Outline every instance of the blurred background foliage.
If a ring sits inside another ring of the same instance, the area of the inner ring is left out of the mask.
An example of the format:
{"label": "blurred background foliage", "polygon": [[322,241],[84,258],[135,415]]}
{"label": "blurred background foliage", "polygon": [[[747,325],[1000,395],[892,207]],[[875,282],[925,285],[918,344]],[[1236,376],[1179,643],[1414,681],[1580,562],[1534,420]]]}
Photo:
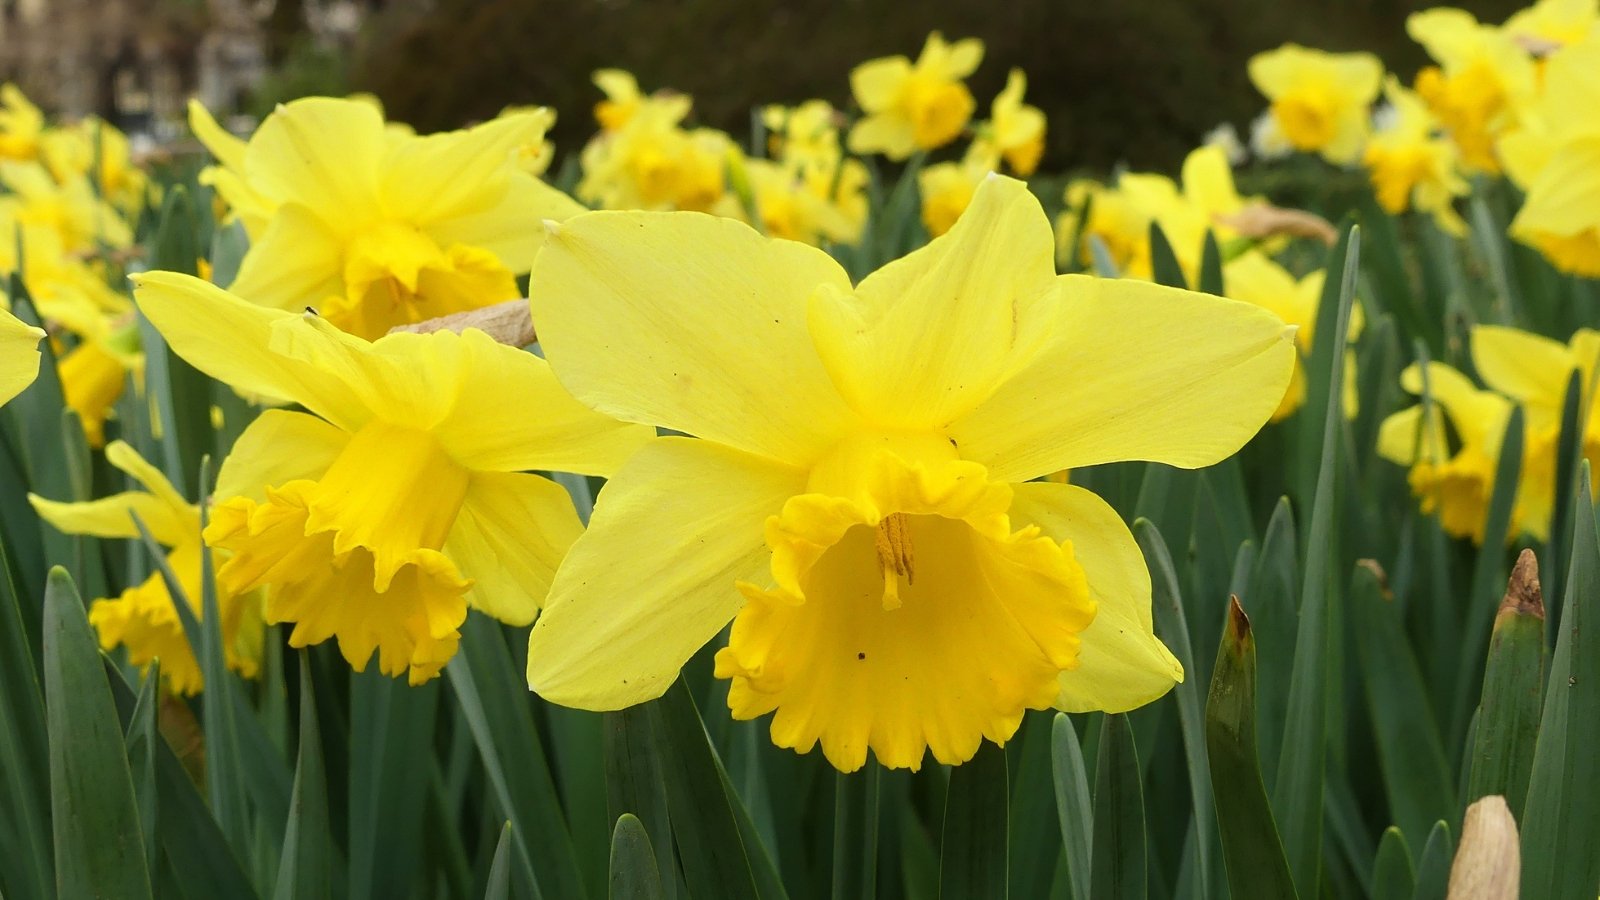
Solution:
{"label": "blurred background foliage", "polygon": [[[670,87],[693,94],[698,122],[747,136],[751,108],[763,103],[821,97],[848,108],[850,68],[865,59],[899,53],[914,57],[930,29],[952,37],[980,36],[987,46],[985,63],[970,83],[981,107],[1002,87],[1009,67],[1022,67],[1029,77],[1028,99],[1047,113],[1051,125],[1043,169],[1105,171],[1121,163],[1136,169],[1173,170],[1209,129],[1226,120],[1246,131],[1263,103],[1248,81],[1245,62],[1251,55],[1290,40],[1335,51],[1370,50],[1407,78],[1426,61],[1423,52],[1405,33],[1407,15],[1438,4],[1425,0],[1114,0],[928,0],[906,5],[854,0],[689,0],[671,3],[648,0],[440,0],[429,12],[374,16],[349,66],[347,89],[375,92],[394,116],[425,130],[459,127],[462,121],[491,117],[507,104],[535,102],[555,107],[560,116],[554,136],[562,153],[575,151],[592,131],[591,108],[599,94],[582,74],[607,66],[632,70],[646,89]],[[1522,5],[1516,0],[1470,0],[1457,4],[1485,20],[1499,22]],[[299,64],[335,75],[341,68],[316,55],[289,56],[277,81],[301,85],[287,70]]]}

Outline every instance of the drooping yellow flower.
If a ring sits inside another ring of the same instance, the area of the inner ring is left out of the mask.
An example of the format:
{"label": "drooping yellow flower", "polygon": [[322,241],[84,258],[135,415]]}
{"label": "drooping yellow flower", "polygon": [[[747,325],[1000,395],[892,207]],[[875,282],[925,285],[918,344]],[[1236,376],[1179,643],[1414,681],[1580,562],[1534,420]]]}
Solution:
{"label": "drooping yellow flower", "polygon": [[1600,33],[1579,44],[1558,51],[1546,63],[1543,94],[1526,112],[1518,129],[1503,138],[1498,146],[1509,176],[1526,193],[1525,202],[1508,230],[1514,238],[1539,250],[1557,269],[1588,277],[1600,277],[1600,120],[1581,111],[1600,108]]}
{"label": "drooping yellow flower", "polygon": [[847,142],[851,151],[858,154],[879,153],[893,160],[903,160],[918,150],[930,150],[946,145],[962,134],[975,108],[975,101],[964,82],[983,60],[984,44],[975,37],[947,43],[937,31],[930,34],[915,65],[905,56],[882,57],[858,65],[850,74],[853,95],[866,116],[851,128]]}
{"label": "drooping yellow flower", "polygon": [[435,677],[454,653],[468,605],[514,624],[528,624],[542,602],[554,568],[582,527],[564,489],[529,469],[605,474],[651,436],[646,429],[617,424],[579,404],[562,391],[539,356],[499,344],[479,331],[393,334],[369,343],[313,316],[259,307],[192,277],[158,271],[137,278],[136,300],[176,353],[202,371],[246,393],[300,403],[309,413],[269,410],[248,427],[224,462],[206,543],[232,553],[218,573],[218,582],[236,593],[267,586],[266,621],[294,623],[289,643],[298,648],[336,637],[344,657],[359,671],[377,650],[380,671],[419,683]]}
{"label": "drooping yellow flower", "polygon": [[990,120],[978,126],[978,136],[969,154],[983,160],[986,168],[997,169],[1002,159],[1013,172],[1024,178],[1033,174],[1043,153],[1047,120],[1039,108],[1023,103],[1027,79],[1022,69],[1010,70],[1006,87],[992,102]]}
{"label": "drooping yellow flower", "polygon": [[[132,514],[137,514],[154,539],[171,550],[166,560],[194,617],[202,619],[202,545],[199,507],[188,502],[158,469],[148,463],[131,446],[115,440],[105,448],[107,460],[143,487],[89,502],[58,502],[30,494],[28,499],[42,519],[64,533],[105,538],[139,538]],[[192,695],[202,689],[203,680],[198,661],[186,637],[175,603],[159,571],[138,585],[128,587],[116,598],[97,598],[90,607],[89,618],[105,651],[124,646],[132,663],[142,668],[159,658],[165,686],[176,695]],[[219,582],[217,596],[225,658],[228,667],[245,677],[255,677],[260,665],[264,636],[260,592],[236,592]]]}
{"label": "drooping yellow flower", "polygon": [[1318,153],[1332,163],[1343,165],[1357,161],[1368,132],[1368,111],[1380,91],[1384,68],[1377,58],[1367,53],[1333,54],[1291,43],[1252,57],[1248,64],[1250,80],[1269,101],[1272,120],[1282,137],[1300,151]]}
{"label": "drooping yellow flower", "polygon": [[227,185],[233,177],[249,188],[240,216],[267,214],[266,224],[255,235],[229,290],[255,304],[298,312],[310,307],[342,330],[371,340],[394,327],[519,297],[514,276],[528,270],[544,233],[542,220],[566,218],[582,207],[527,172],[518,163],[519,149],[542,140],[552,116],[545,110],[509,114],[463,131],[420,136],[386,128],[382,115],[370,102],[315,96],[283,105],[269,116],[243,148],[212,133],[222,168],[212,181],[223,196],[242,196]]}
{"label": "drooping yellow flower", "polygon": [[1414,14],[1407,19],[1407,33],[1425,48],[1439,66],[1423,69],[1417,76],[1415,88],[1450,134],[1460,151],[1464,166],[1470,171],[1498,174],[1501,167],[1495,152],[1495,141],[1515,124],[1520,107],[1531,99],[1535,84],[1535,69],[1528,55],[1505,31],[1479,22],[1468,12],[1443,6]]}
{"label": "drooping yellow flower", "polygon": [[39,152],[39,140],[44,128],[44,115],[15,84],[8,82],[0,86],[0,158],[25,161],[37,159]]}
{"label": "drooping yellow flower", "polygon": [[[1443,363],[1430,363],[1427,369],[1427,390],[1433,404],[1418,404],[1390,415],[1380,426],[1377,450],[1382,457],[1410,469],[1408,480],[1424,514],[1437,514],[1445,533],[1483,543],[1487,522],[1488,505],[1493,495],[1495,474],[1512,402],[1492,391],[1479,389],[1465,376]],[[1550,501],[1548,489],[1524,480],[1519,484],[1513,512],[1514,529],[1540,536],[1548,531]],[[1402,386],[1413,395],[1424,395],[1423,369],[1414,363],[1402,373]],[[1445,416],[1459,441],[1459,448],[1452,454],[1446,436]],[[1525,455],[1539,451],[1531,442],[1525,442]]]}
{"label": "drooping yellow flower", "polygon": [[37,376],[40,360],[38,343],[45,335],[43,330],[24,323],[4,310],[0,310],[0,406],[8,402],[33,382]]}
{"label": "drooping yellow flower", "polygon": [[[1325,278],[1325,271],[1316,270],[1298,279],[1261,251],[1248,251],[1224,265],[1224,286],[1228,297],[1262,307],[1295,328],[1295,342],[1298,356],[1290,382],[1277,409],[1272,414],[1271,421],[1277,422],[1289,416],[1304,403],[1306,392],[1305,376],[1301,358],[1310,358]],[[1347,417],[1354,417],[1358,411],[1359,400],[1355,354],[1353,348],[1346,353],[1342,391],[1342,406]],[[1359,338],[1364,322],[1360,304],[1352,306],[1348,338],[1353,342]]]}
{"label": "drooping yellow flower", "polygon": [[1055,275],[1050,222],[1022,182],[991,176],[950,232],[855,284],[828,255],[797,243],[766,239],[738,222],[691,215],[597,212],[558,227],[535,265],[533,309],[552,368],[579,400],[611,415],[695,436],[659,438],[620,469],[601,493],[590,526],[565,560],[530,639],[529,685],[554,703],[613,710],[660,696],[693,652],[733,621],[716,666],[737,719],[773,713],[773,742],[805,752],[817,745],[841,771],[862,767],[869,749],[884,766],[917,768],[928,750],[943,764],[969,760],[983,739],[1004,743],[1030,708],[1129,710],[1163,695],[1183,672],[1151,630],[1149,575],[1122,519],[1096,495],[1073,485],[1027,481],[1065,468],[1133,458],[1202,467],[1231,454],[1264,424],[1289,380],[1293,351],[1282,321],[1250,305],[1140,283]]}
{"label": "drooping yellow flower", "polygon": [[1380,205],[1390,214],[1398,214],[1412,208],[1431,215],[1443,231],[1458,236],[1465,235],[1466,225],[1452,205],[1454,198],[1468,194],[1469,186],[1456,170],[1459,157],[1456,147],[1436,134],[1438,122],[1418,95],[1405,88],[1391,75],[1384,88],[1392,113],[1391,120],[1373,135],[1364,151],[1363,159]]}

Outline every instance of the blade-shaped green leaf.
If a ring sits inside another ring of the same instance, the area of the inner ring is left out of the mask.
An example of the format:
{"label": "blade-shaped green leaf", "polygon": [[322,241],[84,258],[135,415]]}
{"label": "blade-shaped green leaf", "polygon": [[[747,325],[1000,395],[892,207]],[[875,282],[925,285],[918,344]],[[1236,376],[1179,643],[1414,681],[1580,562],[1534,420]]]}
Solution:
{"label": "blade-shaped green leaf", "polygon": [[1455,851],[1449,827],[1444,821],[1435,823],[1429,834],[1416,868],[1416,884],[1412,900],[1446,900],[1450,871]]}
{"label": "blade-shaped green leaf", "polygon": [[1008,814],[1009,790],[1005,750],[989,741],[982,741],[974,758],[952,770],[945,806],[943,833],[941,842],[939,895],[941,899],[1003,900],[1007,895]]}
{"label": "blade-shaped green leaf", "polygon": [[1072,723],[1064,713],[1056,713],[1052,723],[1052,769],[1057,811],[1069,884],[1074,900],[1087,900],[1090,896],[1090,863],[1093,834],[1093,799],[1089,786],[1080,742]]}
{"label": "blade-shaped green leaf", "polygon": [[1522,815],[1538,736],[1548,654],[1545,639],[1544,609],[1537,562],[1531,550],[1524,549],[1510,579],[1491,634],[1476,727],[1467,760],[1468,784],[1463,806],[1490,794],[1504,796],[1514,816]]}
{"label": "blade-shaped green leaf", "polygon": [[331,896],[333,873],[332,853],[333,841],[328,818],[327,785],[314,686],[308,657],[305,651],[300,652],[300,716],[298,760],[275,892],[275,900],[317,900]]}
{"label": "blade-shaped green leaf", "polygon": [[136,803],[139,811],[140,829],[146,855],[147,872],[156,872],[160,843],[157,829],[159,806],[159,790],[156,774],[157,742],[162,740],[157,725],[158,708],[160,703],[160,659],[152,662],[145,673],[131,719],[126,730],[126,748]]}
{"label": "blade-shaped green leaf", "polygon": [[1097,753],[1091,855],[1090,896],[1110,900],[1143,900],[1147,895],[1147,843],[1141,770],[1132,732],[1125,714],[1110,714],[1104,718]]}
{"label": "blade-shaped green leaf", "polygon": [[1410,852],[1401,830],[1392,826],[1383,833],[1373,866],[1373,900],[1410,900],[1415,888],[1415,874]]}
{"label": "blade-shaped green leaf", "polygon": [[611,839],[609,893],[610,900],[660,900],[665,896],[651,841],[641,821],[631,814],[624,814],[618,819]]}
{"label": "blade-shaped green leaf", "polygon": [[832,896],[837,900],[875,896],[879,818],[879,770],[875,765],[854,773],[838,773],[835,777]]}
{"label": "blade-shaped green leaf", "polygon": [[57,567],[50,572],[45,597],[44,657],[46,714],[50,746],[50,770],[57,894],[62,897],[150,898],[151,884],[122,729],[117,716],[97,645],[75,586],[65,571]]}

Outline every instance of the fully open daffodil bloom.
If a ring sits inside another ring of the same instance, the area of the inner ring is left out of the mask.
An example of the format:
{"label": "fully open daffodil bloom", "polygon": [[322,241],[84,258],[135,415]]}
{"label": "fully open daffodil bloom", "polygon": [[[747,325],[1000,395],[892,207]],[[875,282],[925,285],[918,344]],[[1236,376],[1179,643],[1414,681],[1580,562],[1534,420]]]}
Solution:
{"label": "fully open daffodil bloom", "polygon": [[693,210],[736,216],[740,214],[739,203],[728,191],[726,172],[730,159],[738,154],[737,146],[727,134],[713,129],[684,129],[681,124],[691,109],[691,97],[675,94],[662,98],[652,98],[639,105],[616,129],[604,131],[587,144],[581,154],[583,177],[575,191],[585,201],[609,209]]}
{"label": "fully open daffodil bloom", "polygon": [[1600,33],[1579,44],[1558,51],[1545,65],[1543,94],[1527,111],[1518,130],[1506,136],[1498,145],[1509,176],[1527,195],[1509,230],[1514,238],[1539,250],[1554,266],[1566,272],[1592,278],[1600,276],[1600,117],[1573,112],[1600,108]]}
{"label": "fully open daffodil bloom", "polygon": [[1411,208],[1430,214],[1443,231],[1458,236],[1465,235],[1466,225],[1452,205],[1454,198],[1468,194],[1469,186],[1457,171],[1458,152],[1452,144],[1436,134],[1437,122],[1423,101],[1391,76],[1384,89],[1393,114],[1385,127],[1380,127],[1367,144],[1363,158],[1380,205],[1390,214],[1399,214]]}
{"label": "fully open daffodil bloom", "polygon": [[[1493,391],[1480,389],[1458,371],[1442,363],[1428,364],[1426,393],[1432,400],[1391,414],[1380,426],[1377,451],[1384,458],[1410,469],[1408,481],[1425,514],[1437,514],[1445,533],[1483,543],[1489,504],[1493,495],[1495,475],[1507,421],[1512,411],[1512,402]],[[1551,485],[1535,485],[1526,478],[1519,482],[1513,513],[1513,535],[1519,530],[1536,536],[1548,533]],[[1401,385],[1410,393],[1421,396],[1425,393],[1422,366],[1413,363],[1402,374]],[[1445,416],[1459,443],[1454,453],[1447,435]],[[1525,442],[1524,456],[1540,451],[1532,442]]]}
{"label": "fully open daffodil bloom", "polygon": [[1357,160],[1367,135],[1369,108],[1380,92],[1383,70],[1380,60],[1368,53],[1333,54],[1295,44],[1286,44],[1276,49],[1258,54],[1249,60],[1248,71],[1252,83],[1271,103],[1270,112],[1279,134],[1298,151],[1318,153],[1333,164],[1346,165]]}
{"label": "fully open daffodil bloom", "polygon": [[1026,482],[1071,467],[1142,458],[1187,467],[1210,465],[1234,452],[1261,427],[1281,399],[1294,363],[1289,330],[1277,317],[1250,305],[1147,284],[1055,274],[1049,219],[1021,181],[991,176],[951,231],[854,285],[833,258],[801,244],[768,239],[737,222],[687,214],[591,213],[554,228],[533,273],[532,311],[553,369],[579,400],[606,414],[694,436],[659,438],[618,470],[601,493],[589,529],[572,547],[530,638],[529,685],[554,703],[612,710],[660,696],[690,656],[732,621],[731,639],[715,660],[736,719],[772,714],[773,742],[805,752],[817,745],[840,771],[861,768],[870,750],[884,766],[917,768],[928,750],[942,764],[969,760],[982,740],[1007,741],[1028,709],[1129,710],[1163,695],[1184,672],[1152,631],[1150,578],[1128,529],[1107,503],[1076,485]]}
{"label": "fully open daffodil bloom", "polygon": [[543,234],[542,219],[564,219],[582,207],[524,170],[518,161],[521,148],[541,142],[553,116],[545,109],[509,114],[463,131],[420,136],[385,128],[382,114],[371,102],[314,96],[281,106],[264,121],[239,154],[238,145],[212,134],[222,171],[212,179],[224,197],[248,197],[239,211],[249,230],[251,216],[266,215],[229,290],[253,303],[297,313],[309,307],[341,329],[371,340],[394,327],[519,297],[514,276],[529,269]]}
{"label": "fully open daffodil bloom", "polygon": [[[1324,271],[1318,270],[1297,279],[1285,269],[1262,252],[1251,250],[1228,262],[1223,269],[1226,296],[1267,309],[1287,323],[1296,327],[1295,342],[1299,357],[1309,358],[1312,348],[1325,277]],[[1276,422],[1288,417],[1304,403],[1306,392],[1304,367],[1298,358],[1289,385],[1270,421]],[[1353,418],[1359,410],[1355,351],[1351,349],[1346,352],[1341,402],[1346,416]],[[1360,305],[1352,306],[1348,332],[1350,341],[1358,340],[1365,324]]]}
{"label": "fully open daffodil bloom", "polygon": [[977,155],[989,169],[997,169],[1002,159],[1016,175],[1025,177],[1033,174],[1043,153],[1046,129],[1046,118],[1041,110],[1023,102],[1027,79],[1021,69],[1011,69],[1005,89],[992,102],[990,119],[979,126],[977,138],[969,155]]}
{"label": "fully open daffodil bloom", "polygon": [[975,108],[975,101],[964,81],[981,63],[985,45],[975,37],[947,43],[938,32],[930,34],[915,65],[905,55],[874,59],[857,66],[850,74],[852,91],[865,116],[852,127],[847,140],[851,151],[860,154],[879,153],[893,160],[903,160],[916,151],[935,149],[953,141],[965,128]]}
{"label": "fully open daffodil bloom", "polygon": [[218,572],[219,584],[236,593],[267,586],[266,621],[295,623],[289,641],[298,648],[336,637],[347,662],[361,670],[376,649],[380,671],[419,683],[435,676],[454,653],[468,605],[512,624],[528,624],[542,601],[555,567],[582,527],[566,490],[530,469],[605,474],[652,436],[648,429],[622,425],[580,405],[561,389],[540,357],[496,342],[481,332],[396,333],[370,343],[341,331],[318,317],[255,306],[194,277],[160,272],[139,276],[135,299],[175,352],[202,371],[246,393],[296,402],[311,412],[267,411],[245,430],[224,463],[206,542],[232,554]]}
{"label": "fully open daffodil bloom", "polygon": [[[114,441],[106,447],[106,459],[143,487],[89,502],[58,502],[30,494],[28,498],[40,517],[63,533],[108,538],[139,538],[132,514],[137,514],[155,540],[170,549],[167,561],[195,618],[202,618],[202,545],[199,507],[183,498],[163,474],[122,441]],[[159,658],[165,686],[175,694],[191,695],[203,689],[201,669],[185,634],[174,600],[159,571],[140,584],[127,588],[118,598],[94,600],[88,616],[105,650],[125,646],[131,663],[143,668]],[[226,664],[245,677],[255,677],[260,664],[264,638],[260,592],[235,592],[219,582],[217,595]]]}
{"label": "fully open daffodil bloom", "polygon": [[1534,96],[1536,72],[1528,53],[1501,29],[1479,22],[1465,10],[1443,7],[1412,14],[1407,21],[1407,33],[1425,48],[1438,65],[1418,72],[1416,89],[1450,134],[1460,151],[1463,164],[1471,171],[1498,174],[1501,167],[1494,148],[1496,139],[1515,123],[1519,108]]}
{"label": "fully open daffodil bloom", "polygon": [[40,362],[38,343],[46,335],[43,330],[25,323],[4,310],[0,310],[0,405],[10,401],[33,382],[37,376]]}

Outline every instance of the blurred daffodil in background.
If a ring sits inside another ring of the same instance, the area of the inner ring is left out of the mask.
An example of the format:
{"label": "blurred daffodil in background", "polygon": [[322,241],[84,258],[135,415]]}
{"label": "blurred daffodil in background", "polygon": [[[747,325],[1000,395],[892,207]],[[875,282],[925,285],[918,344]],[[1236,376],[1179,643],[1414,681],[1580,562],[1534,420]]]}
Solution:
{"label": "blurred daffodil in background", "polygon": [[860,154],[878,153],[896,161],[906,159],[916,151],[936,149],[954,141],[966,127],[977,105],[964,81],[980,66],[985,48],[981,41],[971,38],[948,42],[937,31],[929,35],[915,64],[905,56],[884,57],[859,64],[850,74],[851,89],[864,115],[851,129],[848,140],[850,151]]}
{"label": "blurred daffodil in background", "polygon": [[1379,59],[1368,53],[1335,54],[1294,44],[1288,44],[1257,55],[1249,61],[1248,70],[1252,83],[1270,101],[1270,120],[1278,135],[1297,151],[1319,154],[1333,164],[1346,165],[1357,161],[1369,129],[1369,107],[1377,100],[1384,70]]}

